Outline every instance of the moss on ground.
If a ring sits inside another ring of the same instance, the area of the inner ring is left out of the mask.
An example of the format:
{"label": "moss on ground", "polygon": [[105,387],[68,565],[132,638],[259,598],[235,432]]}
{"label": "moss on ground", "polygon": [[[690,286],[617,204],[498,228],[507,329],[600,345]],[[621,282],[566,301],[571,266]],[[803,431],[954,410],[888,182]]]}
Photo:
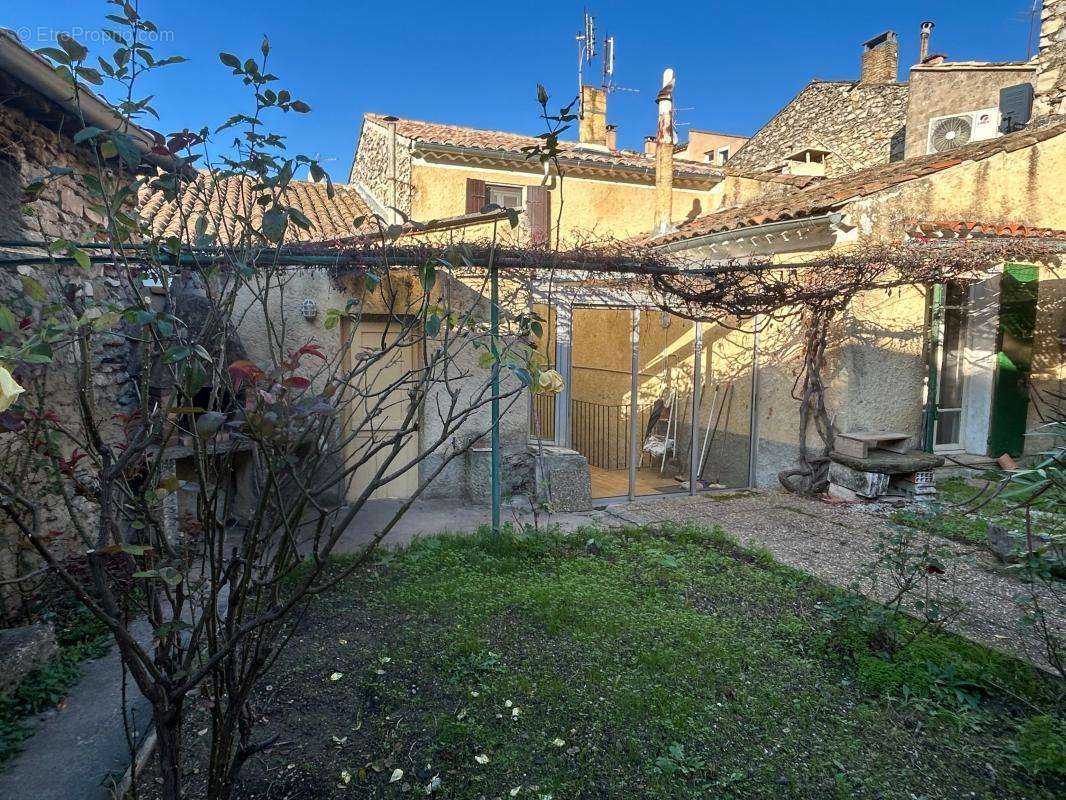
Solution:
{"label": "moss on ground", "polygon": [[[992,523],[1011,529],[1024,530],[1024,512],[1007,501],[992,496],[992,490],[983,491],[979,482],[971,482],[959,477],[944,480],[937,482],[938,498],[923,508],[911,508],[896,510],[889,516],[892,521],[966,544],[988,546],[988,525]],[[1035,520],[1034,531],[1039,534],[1062,529],[1066,524],[1066,514],[1043,514]]]}

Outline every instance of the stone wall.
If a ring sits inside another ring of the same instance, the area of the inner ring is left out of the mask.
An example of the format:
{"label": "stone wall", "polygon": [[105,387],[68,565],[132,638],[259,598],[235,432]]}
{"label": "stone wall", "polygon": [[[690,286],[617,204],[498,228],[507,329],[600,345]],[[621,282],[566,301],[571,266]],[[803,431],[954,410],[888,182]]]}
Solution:
{"label": "stone wall", "polygon": [[1040,34],[1039,51],[1035,61],[1037,66],[1036,91],[1033,114],[1037,117],[1066,114],[1066,0],[1045,0],[1043,5]]}
{"label": "stone wall", "polygon": [[411,142],[388,128],[371,121],[364,120],[349,180],[351,184],[360,186],[369,193],[381,209],[396,208],[410,216],[412,207]]}
{"label": "stone wall", "polygon": [[887,163],[893,150],[893,138],[900,139],[905,124],[908,88],[906,84],[812,81],[788,105],[757,132],[728,162],[728,166],[744,170],[763,170],[780,171],[787,155],[805,147],[818,147],[829,151],[826,161],[826,176],[845,174],[867,167]]}
{"label": "stone wall", "polygon": [[[11,105],[0,105],[0,237],[15,240],[38,240],[58,237],[73,238],[86,234],[102,218],[89,207],[89,191],[72,175],[48,185],[37,202],[25,207],[22,202],[23,189],[29,181],[46,173],[49,166],[64,166],[82,173],[93,168],[87,153],[62,134],[40,124]],[[114,267],[95,264],[89,271],[73,266],[56,269],[49,266],[25,265],[16,270],[0,270],[0,301],[21,319],[27,317],[36,322],[41,317],[41,304],[28,302],[22,278],[31,278],[47,290],[50,303],[66,298],[77,303],[92,299],[98,302],[111,298],[123,304],[124,285]],[[91,356],[93,395],[100,417],[107,421],[106,435],[117,435],[117,425],[111,415],[132,409],[136,403],[136,388],[127,371],[131,356],[131,343],[119,332],[98,334]],[[76,392],[77,368],[70,347],[58,350],[53,364],[16,374],[19,381],[28,388],[26,398],[39,391],[46,410],[54,413],[65,427],[76,432],[80,429]],[[42,531],[58,531],[57,540],[72,552],[85,549],[76,539],[70,515],[59,495],[42,490],[39,483],[31,482],[32,492],[40,501]],[[12,528],[0,524],[0,581],[35,568],[36,559]],[[24,442],[18,432],[0,433],[0,464],[8,464]],[[14,586],[0,587],[0,620],[16,609],[21,597]],[[91,530],[94,517],[92,500],[74,493],[72,502],[75,512]]]}
{"label": "stone wall", "polygon": [[949,63],[940,65],[919,65],[911,68],[906,123],[908,133],[905,146],[905,157],[910,158],[927,154],[929,123],[932,118],[990,108],[998,108],[1000,101],[1000,89],[1034,80],[1033,65],[1023,63],[1016,66],[990,65],[962,65]]}

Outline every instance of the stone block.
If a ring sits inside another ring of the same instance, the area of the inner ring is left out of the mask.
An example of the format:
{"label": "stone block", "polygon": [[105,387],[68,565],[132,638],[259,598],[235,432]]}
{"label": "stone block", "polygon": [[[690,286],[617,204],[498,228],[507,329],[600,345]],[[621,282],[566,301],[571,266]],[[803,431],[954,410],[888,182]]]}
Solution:
{"label": "stone block", "polygon": [[[469,499],[476,503],[491,504],[491,447],[473,447],[466,453],[466,493]],[[532,456],[524,451],[516,453],[505,448],[501,455],[502,459],[501,470],[502,492],[505,499],[528,490],[531,484]]]}
{"label": "stone block", "polygon": [[7,692],[15,688],[26,674],[45,663],[57,651],[57,646],[53,626],[47,622],[18,628],[0,630],[0,692]]}
{"label": "stone block", "polygon": [[537,456],[535,469],[536,483],[536,495],[539,502],[549,502],[554,512],[573,512],[589,510],[592,506],[590,473],[587,459],[577,451],[555,446],[544,446],[538,451],[535,447],[531,447],[531,453]]}
{"label": "stone block", "polygon": [[851,490],[859,496],[869,499],[877,498],[885,494],[888,486],[889,475],[882,473],[865,471],[856,469],[837,463],[831,463],[829,473],[830,483]]}

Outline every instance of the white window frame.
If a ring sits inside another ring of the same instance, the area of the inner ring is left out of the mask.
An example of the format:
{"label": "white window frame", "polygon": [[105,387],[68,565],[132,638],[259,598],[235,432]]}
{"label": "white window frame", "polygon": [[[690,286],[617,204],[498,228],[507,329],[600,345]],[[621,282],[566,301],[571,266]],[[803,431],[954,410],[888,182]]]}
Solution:
{"label": "white window frame", "polygon": [[491,197],[491,191],[494,189],[509,191],[516,191],[519,201],[517,205],[511,206],[499,203],[496,204],[506,208],[522,208],[525,204],[525,195],[524,186],[499,183],[495,183],[485,182],[485,203],[488,205],[494,202]]}

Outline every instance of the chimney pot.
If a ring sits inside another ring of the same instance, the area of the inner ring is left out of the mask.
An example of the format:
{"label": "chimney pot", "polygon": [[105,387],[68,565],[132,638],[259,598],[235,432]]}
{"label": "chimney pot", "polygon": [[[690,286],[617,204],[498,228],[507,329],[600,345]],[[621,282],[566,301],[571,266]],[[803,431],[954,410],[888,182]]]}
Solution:
{"label": "chimney pot", "polygon": [[613,124],[606,124],[606,144],[609,150],[613,151],[617,149],[617,125]]}
{"label": "chimney pot", "polygon": [[643,146],[643,151],[645,156],[652,157],[655,155],[656,149],[656,137],[649,135],[644,137]]}
{"label": "chimney pot", "polygon": [[862,52],[860,81],[864,83],[893,83],[897,81],[898,69],[898,41],[896,33],[892,31],[886,31],[864,43]]}
{"label": "chimney pot", "polygon": [[920,42],[920,47],[918,63],[923,64],[928,55],[928,51],[931,33],[936,25],[931,21],[925,21],[921,23]]}

